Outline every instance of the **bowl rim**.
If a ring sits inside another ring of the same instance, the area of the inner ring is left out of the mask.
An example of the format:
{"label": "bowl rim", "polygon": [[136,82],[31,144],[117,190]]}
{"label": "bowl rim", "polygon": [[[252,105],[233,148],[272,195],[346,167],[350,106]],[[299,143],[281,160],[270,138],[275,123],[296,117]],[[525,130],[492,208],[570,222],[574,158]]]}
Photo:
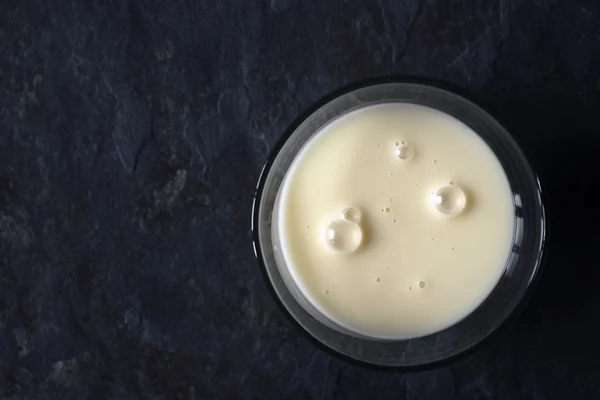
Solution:
{"label": "bowl rim", "polygon": [[[369,78],[345,85],[321,97],[304,109],[287,127],[270,151],[259,175],[252,204],[251,229],[254,253],[268,290],[278,307],[285,316],[301,333],[306,338],[318,348],[336,358],[343,360],[352,365],[391,372],[408,372],[428,370],[449,364],[474,352],[505,328],[509,322],[515,320],[530,299],[538,283],[547,255],[548,225],[545,193],[542,188],[537,170],[519,140],[512,135],[498,116],[491,112],[489,105],[466,90],[451,83],[431,78],[411,75],[386,75]],[[444,358],[412,365],[396,365],[380,364],[357,358],[337,350],[318,339],[295,318],[278,295],[268,272],[260,242],[259,229],[259,219],[260,205],[263,197],[265,184],[274,163],[281,150],[300,125],[314,113],[337,98],[359,89],[386,84],[411,84],[424,86],[448,92],[464,99],[479,108],[504,129],[522,152],[523,158],[537,185],[536,190],[540,197],[539,203],[541,223],[540,241],[538,254],[529,283],[515,306],[496,327],[465,348]]]}

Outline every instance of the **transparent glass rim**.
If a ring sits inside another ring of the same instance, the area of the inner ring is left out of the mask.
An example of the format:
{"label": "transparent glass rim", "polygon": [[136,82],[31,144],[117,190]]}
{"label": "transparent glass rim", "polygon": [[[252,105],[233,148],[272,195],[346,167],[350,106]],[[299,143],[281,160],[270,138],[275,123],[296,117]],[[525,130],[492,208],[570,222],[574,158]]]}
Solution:
{"label": "transparent glass rim", "polygon": [[[539,275],[543,259],[546,234],[546,218],[540,182],[529,161],[513,137],[493,116],[474,101],[471,95],[448,84],[427,79],[411,77],[389,77],[367,80],[338,90],[316,102],[290,125],[271,153],[260,175],[253,204],[252,217],[252,229],[255,254],[273,297],[282,310],[308,337],[333,354],[350,360],[375,366],[405,369],[418,369],[430,367],[450,361],[474,348],[485,340],[522,307]],[[492,292],[476,310],[457,323],[437,333],[409,340],[394,340],[363,337],[350,332],[321,316],[302,297],[277,262],[277,255],[273,248],[272,228],[271,224],[277,195],[288,168],[300,149],[322,127],[339,116],[363,107],[389,102],[402,102],[418,104],[434,108],[452,115],[473,129],[492,149],[502,164],[511,185],[515,210],[515,237],[513,249],[503,276]]]}

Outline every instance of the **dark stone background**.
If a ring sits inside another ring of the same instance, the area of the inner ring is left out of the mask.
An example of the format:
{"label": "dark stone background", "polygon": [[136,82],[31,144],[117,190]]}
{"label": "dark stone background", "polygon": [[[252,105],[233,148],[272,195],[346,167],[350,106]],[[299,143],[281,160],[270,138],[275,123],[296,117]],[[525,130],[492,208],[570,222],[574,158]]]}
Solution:
{"label": "dark stone background", "polygon": [[[596,252],[600,211],[596,190],[600,182],[600,2],[593,0],[454,0],[344,0],[172,0],[122,1],[100,0],[0,0],[0,399],[296,399],[307,398],[506,399],[600,399],[600,265]],[[552,235],[548,262],[540,286],[524,313],[479,351],[449,366],[413,374],[390,373],[352,366],[314,347],[276,308],[254,258],[249,230],[253,191],[261,168],[281,132],[304,108],[328,92],[352,81],[389,73],[408,73],[451,81],[481,97],[504,119],[540,168],[549,200]]]}

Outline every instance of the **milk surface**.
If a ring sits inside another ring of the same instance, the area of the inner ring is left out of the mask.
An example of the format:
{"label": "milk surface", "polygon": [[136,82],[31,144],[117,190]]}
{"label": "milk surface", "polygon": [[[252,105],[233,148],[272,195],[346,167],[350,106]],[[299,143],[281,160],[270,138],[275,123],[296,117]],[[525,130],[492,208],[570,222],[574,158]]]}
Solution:
{"label": "milk surface", "polygon": [[502,275],[513,241],[514,221],[512,196],[508,180],[496,156],[481,138],[463,123],[445,113],[426,107],[401,102],[366,107],[338,118],[313,136],[297,156],[284,180],[277,209],[281,250],[292,277],[306,298],[324,315],[351,331],[378,338],[413,338],[440,331],[466,317],[488,296]]}

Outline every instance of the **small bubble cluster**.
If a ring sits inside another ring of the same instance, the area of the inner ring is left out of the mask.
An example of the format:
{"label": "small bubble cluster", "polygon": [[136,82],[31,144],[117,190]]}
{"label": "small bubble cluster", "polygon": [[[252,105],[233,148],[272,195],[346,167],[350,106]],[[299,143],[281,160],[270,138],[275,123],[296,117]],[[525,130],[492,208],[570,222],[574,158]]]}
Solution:
{"label": "small bubble cluster", "polygon": [[[417,287],[420,289],[424,289],[427,285],[427,283],[426,282],[421,280],[421,281],[418,282],[416,286]],[[411,291],[413,288],[413,286],[408,286],[408,290]]]}
{"label": "small bubble cluster", "polygon": [[413,158],[414,152],[412,148],[406,145],[401,145],[397,147],[396,148],[394,152],[394,153],[397,159],[398,159],[402,161],[407,161]]}

